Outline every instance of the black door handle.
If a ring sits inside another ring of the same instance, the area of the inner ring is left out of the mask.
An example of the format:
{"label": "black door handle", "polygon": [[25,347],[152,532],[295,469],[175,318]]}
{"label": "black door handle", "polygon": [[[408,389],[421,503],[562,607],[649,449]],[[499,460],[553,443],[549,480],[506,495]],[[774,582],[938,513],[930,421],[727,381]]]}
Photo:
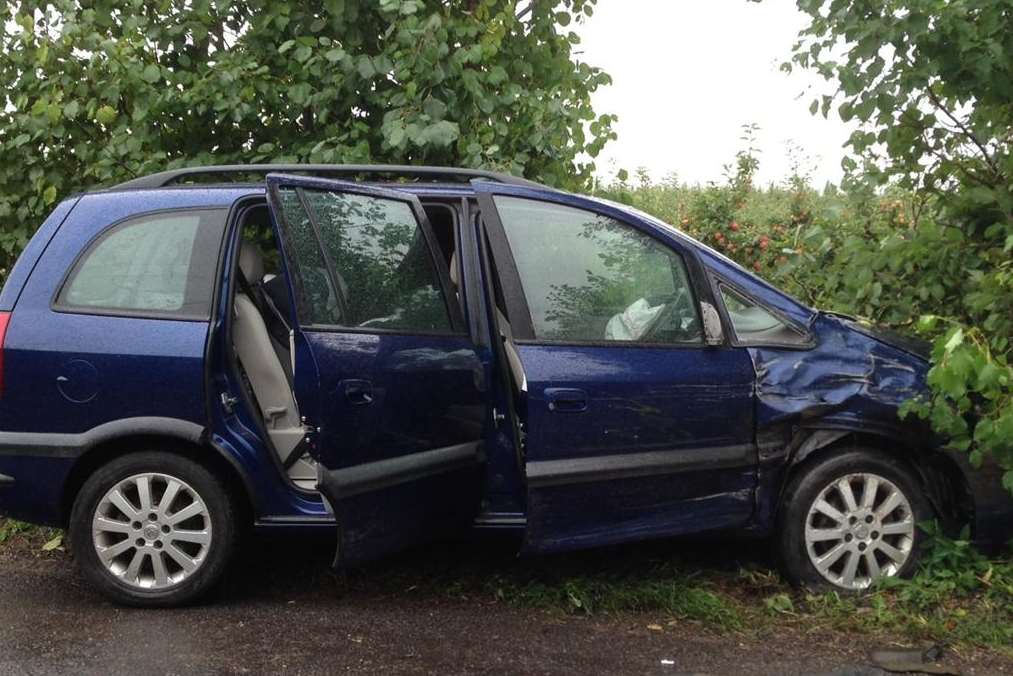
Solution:
{"label": "black door handle", "polygon": [[372,404],[374,400],[372,389],[372,383],[367,380],[343,380],[339,385],[347,401],[351,404],[357,406],[362,406]]}
{"label": "black door handle", "polygon": [[563,413],[577,413],[586,411],[588,407],[588,399],[587,394],[584,390],[568,388],[548,388],[544,391],[548,404],[549,411]]}

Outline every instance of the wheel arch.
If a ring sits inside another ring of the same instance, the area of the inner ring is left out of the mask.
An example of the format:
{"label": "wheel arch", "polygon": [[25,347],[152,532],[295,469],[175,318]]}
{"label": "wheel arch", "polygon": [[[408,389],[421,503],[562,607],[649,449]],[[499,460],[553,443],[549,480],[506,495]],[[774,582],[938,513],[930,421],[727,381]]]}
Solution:
{"label": "wheel arch", "polygon": [[799,431],[794,442],[779,489],[775,519],[783,507],[785,491],[792,480],[799,472],[839,451],[857,448],[872,448],[903,462],[922,486],[934,511],[947,532],[956,535],[964,525],[973,525],[975,520],[973,495],[962,470],[953,459],[936,449],[925,447],[893,434],[875,431],[834,428],[806,428]]}
{"label": "wheel arch", "polygon": [[75,500],[81,488],[94,471],[111,461],[139,450],[156,450],[186,457],[205,466],[225,482],[230,492],[237,500],[237,509],[243,522],[253,523],[255,493],[249,479],[235,458],[226,451],[209,440],[203,427],[188,421],[166,418],[136,418],[97,427],[85,435],[84,450],[74,463],[64,484],[60,508],[62,523],[67,524]]}

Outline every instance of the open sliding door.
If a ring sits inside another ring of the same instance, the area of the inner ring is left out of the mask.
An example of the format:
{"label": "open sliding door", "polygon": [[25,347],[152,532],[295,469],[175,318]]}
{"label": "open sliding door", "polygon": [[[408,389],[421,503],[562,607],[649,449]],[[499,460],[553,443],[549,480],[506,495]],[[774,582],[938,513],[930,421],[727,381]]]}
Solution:
{"label": "open sliding door", "polygon": [[338,531],[337,566],[354,564],[467,529],[479,508],[482,476],[484,426],[489,418],[489,402],[482,365],[461,316],[447,268],[418,199],[410,193],[346,182],[284,175],[267,176],[269,206],[283,239],[284,257],[297,310],[295,389],[300,408],[313,432],[312,451],[320,466],[319,488],[335,513]]}

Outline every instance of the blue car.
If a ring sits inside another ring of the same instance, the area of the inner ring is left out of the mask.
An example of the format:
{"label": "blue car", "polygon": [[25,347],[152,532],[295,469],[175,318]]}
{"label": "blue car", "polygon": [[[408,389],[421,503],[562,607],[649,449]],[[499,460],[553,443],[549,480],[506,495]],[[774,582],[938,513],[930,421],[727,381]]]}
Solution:
{"label": "blue car", "polygon": [[787,575],[797,583],[861,590],[881,576],[908,575],[917,567],[924,520],[971,526],[976,541],[997,543],[1013,535],[1013,503],[992,466],[973,469],[916,421],[899,419],[897,406],[926,390],[923,347],[842,316],[810,309],[682,232],[635,209],[486,171],[398,166],[256,165],[193,168],[159,173],[63,200],[31,239],[0,292],[0,514],[64,528],[85,579],[116,603],[168,607],[191,601],[214,588],[248,528],[333,531],[337,540],[336,566],[354,566],[411,546],[480,529],[520,533],[524,553],[552,552],[709,531],[772,537]]}

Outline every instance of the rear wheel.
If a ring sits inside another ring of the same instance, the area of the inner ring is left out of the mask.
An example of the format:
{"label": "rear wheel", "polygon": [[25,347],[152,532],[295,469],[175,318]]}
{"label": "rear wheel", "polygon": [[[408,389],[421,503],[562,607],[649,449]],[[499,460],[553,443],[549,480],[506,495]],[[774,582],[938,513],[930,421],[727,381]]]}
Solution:
{"label": "rear wheel", "polygon": [[186,458],[165,452],[142,452],[121,457],[98,469],[84,484],[75,502],[71,517],[70,532],[72,547],[83,575],[105,595],[115,602],[135,606],[166,607],[192,602],[208,592],[221,577],[236,547],[237,529],[232,501],[226,487],[206,467]]}
{"label": "rear wheel", "polygon": [[931,518],[932,512],[918,482],[904,463],[871,449],[856,449],[833,456],[805,467],[792,480],[787,488],[777,535],[782,562],[792,581],[813,586],[831,586],[850,591],[866,589],[881,577],[910,575],[917,567],[923,535],[916,524]]}

